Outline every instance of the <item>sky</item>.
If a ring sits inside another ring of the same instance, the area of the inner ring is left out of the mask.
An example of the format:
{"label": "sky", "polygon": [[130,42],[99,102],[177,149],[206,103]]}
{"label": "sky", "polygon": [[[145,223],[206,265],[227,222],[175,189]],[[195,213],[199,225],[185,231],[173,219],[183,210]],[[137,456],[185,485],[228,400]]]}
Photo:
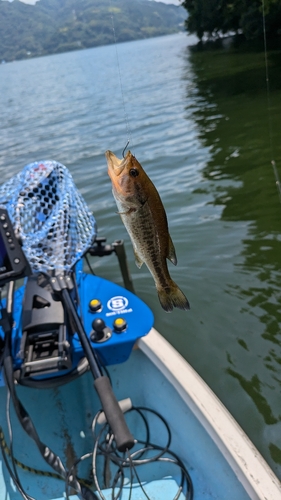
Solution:
{"label": "sky", "polygon": [[[180,0],[153,0],[158,2],[160,1],[167,4],[171,4],[178,5],[180,4]],[[33,5],[39,0],[19,0],[22,1],[24,3]],[[9,0],[7,1],[11,1],[13,0]]]}

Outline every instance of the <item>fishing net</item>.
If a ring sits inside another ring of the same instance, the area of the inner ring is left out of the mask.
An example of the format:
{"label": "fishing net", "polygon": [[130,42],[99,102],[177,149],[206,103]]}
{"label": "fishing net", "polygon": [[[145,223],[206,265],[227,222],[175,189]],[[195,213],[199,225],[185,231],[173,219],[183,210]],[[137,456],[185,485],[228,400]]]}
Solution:
{"label": "fishing net", "polygon": [[76,187],[70,173],[66,167],[55,161],[44,161],[29,164],[19,173],[0,187],[0,204],[8,210],[16,235],[21,239],[23,250],[33,271],[45,272],[49,270],[64,271],[69,271],[88,249],[94,241],[96,234],[96,221]]}

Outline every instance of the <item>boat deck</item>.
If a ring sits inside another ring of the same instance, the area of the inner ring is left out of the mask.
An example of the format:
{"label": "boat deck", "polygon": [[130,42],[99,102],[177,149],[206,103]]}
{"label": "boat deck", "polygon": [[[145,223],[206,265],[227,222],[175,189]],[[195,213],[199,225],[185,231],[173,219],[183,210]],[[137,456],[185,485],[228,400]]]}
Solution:
{"label": "boat deck", "polygon": [[[158,411],[170,424],[172,435],[172,442],[170,447],[185,463],[194,484],[194,500],[238,500],[249,500],[249,497],[213,441],[170,384],[141,351],[134,351],[128,362],[110,367],[114,389],[118,399],[130,396],[135,406],[144,406]],[[89,373],[69,384],[55,389],[31,389],[19,387],[17,392],[32,418],[43,442],[56,451],[68,468],[79,457],[93,449],[93,441],[91,431],[92,418],[100,407],[93,387],[91,375]],[[151,499],[156,500],[169,500],[175,497],[179,487],[171,476],[179,474],[179,470],[167,463],[157,463],[154,467],[146,465],[138,467],[138,473]],[[49,478],[18,468],[18,473],[25,490],[37,500],[54,499],[63,498],[64,482]],[[13,446],[15,458],[27,466],[36,469],[48,470],[48,467],[37,451],[36,446],[20,427],[12,410]],[[18,500],[22,497],[14,488],[4,463],[0,476],[0,500]],[[151,441],[165,447],[167,440],[167,434],[162,424],[152,416],[149,420]],[[127,418],[130,427],[136,439],[144,439],[145,429],[130,413]],[[79,477],[91,479],[91,460],[87,460],[79,465]],[[5,421],[6,389],[1,387],[0,395],[1,421]],[[131,500],[142,500],[146,498],[140,486],[134,485]],[[129,500],[130,486],[126,485],[120,500]],[[111,490],[104,490],[106,500],[112,499]],[[8,434],[7,427],[3,428],[7,440]],[[131,475],[127,470],[126,475]]]}
{"label": "boat deck", "polygon": [[[176,493],[178,490],[178,483],[176,479],[172,477],[167,477],[160,480],[157,480],[142,484],[143,489],[137,484],[133,484],[132,488],[125,486],[119,500],[146,500],[146,496],[147,494],[150,500],[171,500],[175,498]],[[101,490],[105,500],[112,500],[112,489]],[[177,500],[185,500],[185,494],[181,493],[177,498]],[[71,500],[79,500],[79,496],[75,495],[70,497]],[[55,500],[65,500],[65,497],[60,498]],[[97,494],[97,498],[101,499],[101,496]]]}

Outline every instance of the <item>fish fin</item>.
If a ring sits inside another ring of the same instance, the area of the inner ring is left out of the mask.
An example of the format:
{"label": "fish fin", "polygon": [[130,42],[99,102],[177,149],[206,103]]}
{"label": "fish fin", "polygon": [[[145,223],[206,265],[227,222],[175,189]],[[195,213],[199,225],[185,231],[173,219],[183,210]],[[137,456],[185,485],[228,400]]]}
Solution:
{"label": "fish fin", "polygon": [[158,297],[161,305],[163,309],[167,312],[171,312],[173,310],[173,306],[183,310],[190,310],[190,305],[188,300],[178,286],[172,281],[169,288],[161,288],[157,289],[158,293]]}
{"label": "fish fin", "polygon": [[172,241],[170,234],[169,236],[168,253],[168,254],[167,258],[175,265],[177,265],[177,259],[175,250],[174,245]]}
{"label": "fish fin", "polygon": [[140,269],[143,263],[142,259],[140,257],[135,249],[134,248],[135,262],[136,264],[139,269]]}

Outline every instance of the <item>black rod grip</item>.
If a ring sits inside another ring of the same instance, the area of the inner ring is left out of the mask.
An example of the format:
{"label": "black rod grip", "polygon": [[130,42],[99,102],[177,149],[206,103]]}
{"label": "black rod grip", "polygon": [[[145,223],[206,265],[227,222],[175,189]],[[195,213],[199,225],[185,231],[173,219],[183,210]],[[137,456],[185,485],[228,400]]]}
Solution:
{"label": "black rod grip", "polygon": [[105,415],[113,433],[117,447],[118,451],[125,452],[123,451],[130,450],[134,445],[134,439],[128,427],[123,414],[121,410],[114,394],[108,377],[103,376],[98,378],[94,381],[94,385],[97,392],[99,396]]}

